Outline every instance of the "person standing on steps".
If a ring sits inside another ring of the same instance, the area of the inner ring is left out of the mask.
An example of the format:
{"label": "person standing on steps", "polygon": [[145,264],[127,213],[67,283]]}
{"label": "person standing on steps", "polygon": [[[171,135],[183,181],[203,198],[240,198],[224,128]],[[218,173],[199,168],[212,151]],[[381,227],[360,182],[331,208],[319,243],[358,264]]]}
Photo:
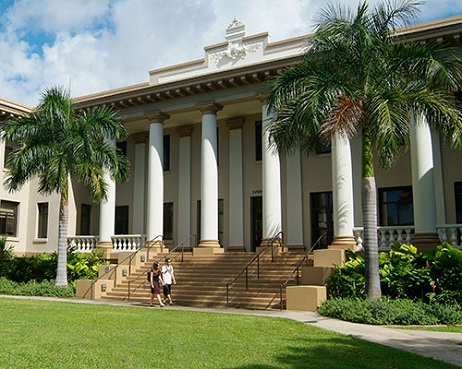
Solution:
{"label": "person standing on steps", "polygon": [[163,285],[162,273],[159,269],[159,264],[156,262],[154,262],[149,273],[150,273],[151,293],[150,306],[153,307],[154,305],[154,300],[156,297],[158,301],[161,308],[162,307],[166,305],[161,301],[160,291],[160,287],[161,283]]}
{"label": "person standing on steps", "polygon": [[173,301],[171,295],[171,291],[172,283],[176,285],[176,280],[174,274],[174,269],[172,265],[171,266],[171,261],[170,257],[165,259],[165,264],[162,268],[163,289],[164,297],[164,303],[167,303],[167,299],[169,303],[169,304],[173,306]]}

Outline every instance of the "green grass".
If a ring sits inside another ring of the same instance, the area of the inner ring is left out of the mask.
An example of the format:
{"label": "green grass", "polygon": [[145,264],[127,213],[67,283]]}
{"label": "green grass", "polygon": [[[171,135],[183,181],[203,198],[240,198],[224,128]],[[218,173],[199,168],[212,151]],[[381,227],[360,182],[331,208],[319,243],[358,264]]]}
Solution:
{"label": "green grass", "polygon": [[112,368],[183,368],[272,369],[281,368],[300,369],[304,368],[341,369],[355,368],[408,369],[427,369],[456,368],[448,364],[331,332],[290,320],[257,316],[194,312],[169,309],[124,307],[30,300],[0,299],[0,368],[16,369],[39,368]]}
{"label": "green grass", "polygon": [[436,326],[403,326],[397,327],[401,329],[421,330],[428,331],[447,332],[458,333],[462,333],[462,325],[440,325]]}

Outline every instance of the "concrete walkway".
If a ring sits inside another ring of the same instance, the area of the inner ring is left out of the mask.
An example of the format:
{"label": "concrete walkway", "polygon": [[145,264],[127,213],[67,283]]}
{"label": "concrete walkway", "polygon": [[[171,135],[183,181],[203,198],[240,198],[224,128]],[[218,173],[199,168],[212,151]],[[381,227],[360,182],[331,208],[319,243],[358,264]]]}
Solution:
{"label": "concrete walkway", "polygon": [[[427,331],[398,329],[387,327],[352,323],[324,317],[312,312],[290,311],[276,311],[258,310],[199,308],[176,306],[168,307],[168,309],[235,314],[265,316],[292,319],[307,324],[357,338],[402,350],[443,361],[462,368],[462,333],[450,333]],[[0,295],[0,298],[27,299],[37,299],[50,301],[126,306],[131,306],[145,309],[148,305],[122,303],[97,300],[64,299],[56,298],[20,296],[10,296]]]}

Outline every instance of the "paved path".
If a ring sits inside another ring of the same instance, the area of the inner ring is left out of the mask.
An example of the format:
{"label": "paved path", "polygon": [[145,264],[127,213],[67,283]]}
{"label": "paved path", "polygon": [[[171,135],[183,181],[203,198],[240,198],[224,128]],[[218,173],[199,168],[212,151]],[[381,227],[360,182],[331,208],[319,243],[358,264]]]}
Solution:
{"label": "paved path", "polygon": [[[195,311],[202,311],[222,313],[267,316],[291,319],[332,331],[406,351],[443,361],[457,366],[462,367],[462,346],[457,344],[462,342],[462,333],[450,333],[427,331],[396,329],[388,327],[352,323],[324,317],[312,312],[290,311],[273,311],[259,310],[198,308],[175,306],[167,309],[173,309]],[[0,298],[31,299],[37,299],[53,301],[95,304],[105,304],[127,306],[126,303],[111,302],[95,300],[64,299],[40,297],[16,296],[8,296],[0,295]],[[140,307],[145,307],[148,305],[132,304],[129,306]]]}

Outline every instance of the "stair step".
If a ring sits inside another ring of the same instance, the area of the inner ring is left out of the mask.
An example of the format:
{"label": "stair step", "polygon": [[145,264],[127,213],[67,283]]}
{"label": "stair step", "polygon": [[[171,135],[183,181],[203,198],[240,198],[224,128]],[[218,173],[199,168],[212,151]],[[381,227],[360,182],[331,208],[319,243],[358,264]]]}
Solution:
{"label": "stair step", "polygon": [[[178,284],[173,287],[172,295],[177,305],[209,307],[225,307],[227,284],[237,276],[254,257],[256,253],[240,252],[231,252],[220,255],[196,257],[189,252],[183,255],[183,262],[181,262],[181,254],[170,254],[175,270],[175,274]],[[269,254],[260,257],[260,278],[256,279],[257,265],[253,264],[248,272],[249,283],[247,292],[245,284],[245,273],[229,287],[229,305],[238,308],[257,309],[280,308],[280,285],[287,279],[304,255],[303,253],[287,252],[282,252],[274,255],[273,263]],[[160,260],[163,256],[158,254],[151,257],[146,263],[132,271],[131,275],[120,280],[115,288],[107,292],[103,299],[109,300],[128,301],[128,284],[130,280],[130,301],[148,305],[150,300],[150,287],[145,277],[146,272],[154,261]],[[285,291],[283,291],[283,308],[285,305]],[[295,285],[295,279],[289,283]]]}

